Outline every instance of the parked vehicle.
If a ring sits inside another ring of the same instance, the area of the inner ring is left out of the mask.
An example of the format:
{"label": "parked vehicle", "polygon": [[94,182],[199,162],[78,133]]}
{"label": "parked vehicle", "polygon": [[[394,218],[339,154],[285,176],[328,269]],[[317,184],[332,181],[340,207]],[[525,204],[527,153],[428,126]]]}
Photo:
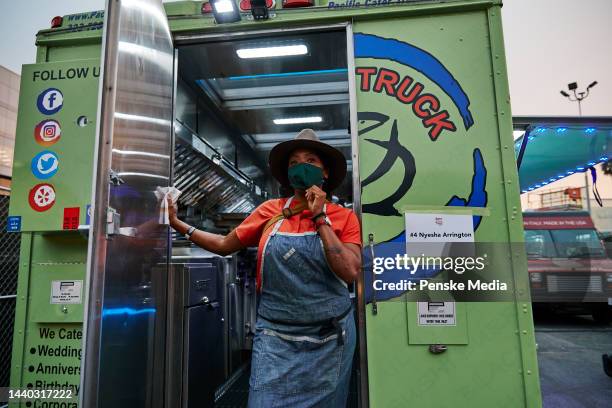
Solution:
{"label": "parked vehicle", "polygon": [[612,302],[612,261],[608,256],[603,243],[600,239],[588,212],[580,211],[570,211],[566,212],[524,212],[525,240],[528,262],[532,301],[539,307],[542,302],[552,307],[561,307],[590,313],[597,322],[608,322],[611,318],[609,302]]}

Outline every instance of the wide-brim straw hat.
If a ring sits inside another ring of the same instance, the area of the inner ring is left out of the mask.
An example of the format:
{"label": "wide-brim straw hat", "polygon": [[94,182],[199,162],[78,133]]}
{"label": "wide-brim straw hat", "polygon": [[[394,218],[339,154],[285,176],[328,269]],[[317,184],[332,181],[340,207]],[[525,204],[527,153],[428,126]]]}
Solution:
{"label": "wide-brim straw hat", "polygon": [[321,141],[315,132],[311,129],[302,129],[294,139],[279,143],[269,152],[269,166],[272,174],[283,187],[290,187],[288,176],[288,162],[291,152],[299,148],[303,148],[312,150],[318,154],[328,170],[328,178],[324,186],[327,192],[331,191],[340,185],[346,176],[347,170],[347,164],[343,154],[337,149]]}

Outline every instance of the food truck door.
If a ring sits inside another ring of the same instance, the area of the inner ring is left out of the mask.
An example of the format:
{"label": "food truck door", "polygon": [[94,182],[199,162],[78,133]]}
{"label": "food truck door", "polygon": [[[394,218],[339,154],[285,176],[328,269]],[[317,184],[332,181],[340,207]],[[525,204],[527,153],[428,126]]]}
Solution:
{"label": "food truck door", "polygon": [[172,157],[172,128],[174,77],[174,49],[168,23],[161,0],[107,0],[103,40],[101,84],[99,92],[98,130],[94,170],[91,229],[89,237],[87,281],[88,285],[84,321],[85,355],[82,361],[80,407],[155,407],[163,405],[163,352],[165,332],[164,319],[165,280],[168,267],[169,231],[160,217],[159,187],[168,186],[171,179]]}

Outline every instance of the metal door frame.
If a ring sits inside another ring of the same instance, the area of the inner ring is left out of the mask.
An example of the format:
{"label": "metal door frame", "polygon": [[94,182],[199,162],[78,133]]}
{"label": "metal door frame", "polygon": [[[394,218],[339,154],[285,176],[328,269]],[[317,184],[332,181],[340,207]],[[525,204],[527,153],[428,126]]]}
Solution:
{"label": "metal door frame", "polygon": [[[101,333],[101,318],[104,281],[104,274],[97,272],[105,269],[107,247],[105,238],[106,214],[108,203],[97,203],[99,191],[101,197],[108,197],[110,188],[108,184],[109,170],[111,166],[112,154],[111,149],[99,147],[106,145],[112,146],[113,117],[106,116],[106,121],[102,124],[102,112],[114,109],[115,93],[115,88],[107,85],[116,83],[117,72],[119,15],[116,19],[114,15],[119,9],[109,7],[111,0],[106,0],[102,39],[101,65],[98,93],[98,109],[96,121],[98,125],[94,144],[91,211],[88,241],[88,256],[85,280],[86,289],[84,295],[83,326],[82,330],[83,340],[83,356],[81,362],[81,368],[79,402],[80,407],[96,407],[98,398],[97,376],[99,372],[100,360],[99,352],[100,348],[100,336],[90,338],[89,332]],[[94,304],[90,304],[90,295],[101,297]],[[98,252],[104,254],[96,259],[88,259]],[[93,327],[88,324],[91,318]],[[87,394],[87,401],[83,396]]]}
{"label": "metal door frame", "polygon": [[[296,27],[204,34],[180,34],[172,36],[175,49],[175,64],[178,58],[176,50],[185,45],[193,45],[218,42],[225,42],[243,38],[255,37],[277,33],[297,33],[329,31],[339,31],[344,30],[346,34],[347,60],[347,65],[349,84],[349,109],[351,145],[353,201],[353,208],[361,224],[361,189],[359,173],[359,145],[357,111],[356,87],[354,53],[352,21],[345,21],[340,23],[330,24],[308,25]],[[357,302],[357,323],[360,370],[359,387],[359,396],[358,400],[360,408],[369,408],[369,400],[367,350],[365,306],[364,269],[362,265],[362,272],[355,283]],[[177,86],[178,68],[175,68],[175,87]]]}
{"label": "metal door frame", "polygon": [[[106,0],[102,36],[100,65],[101,69],[98,90],[98,109],[96,117],[97,128],[95,137],[93,163],[91,211],[88,241],[88,253],[85,283],[82,334],[83,356],[81,360],[79,407],[97,407],[98,405],[102,312],[104,297],[104,286],[107,252],[107,212],[110,196],[110,178],[112,162],[112,148],[114,128],[114,115],[103,115],[104,112],[115,111],[116,90],[119,50],[119,34],[121,18],[121,6],[118,0]],[[176,82],[173,86],[171,119],[174,120],[174,113]],[[172,149],[175,137],[173,122],[170,128]],[[169,255],[172,248],[168,247],[166,267],[169,273],[170,260]],[[173,80],[177,77],[176,58],[173,62]],[[172,177],[173,157],[170,156],[170,177]],[[153,404],[156,405],[163,404],[163,398]],[[98,335],[91,338],[90,332]],[[94,297],[96,303],[91,303]],[[170,242],[170,233],[167,240]]]}

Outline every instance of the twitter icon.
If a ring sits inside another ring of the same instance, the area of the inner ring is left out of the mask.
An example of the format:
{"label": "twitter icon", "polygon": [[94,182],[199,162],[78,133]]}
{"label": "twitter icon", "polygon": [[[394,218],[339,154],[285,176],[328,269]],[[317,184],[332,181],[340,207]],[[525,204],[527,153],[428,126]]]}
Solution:
{"label": "twitter icon", "polygon": [[43,151],[38,154],[32,159],[31,166],[32,173],[39,179],[49,179],[57,173],[59,166],[59,160],[57,154],[51,151]]}

